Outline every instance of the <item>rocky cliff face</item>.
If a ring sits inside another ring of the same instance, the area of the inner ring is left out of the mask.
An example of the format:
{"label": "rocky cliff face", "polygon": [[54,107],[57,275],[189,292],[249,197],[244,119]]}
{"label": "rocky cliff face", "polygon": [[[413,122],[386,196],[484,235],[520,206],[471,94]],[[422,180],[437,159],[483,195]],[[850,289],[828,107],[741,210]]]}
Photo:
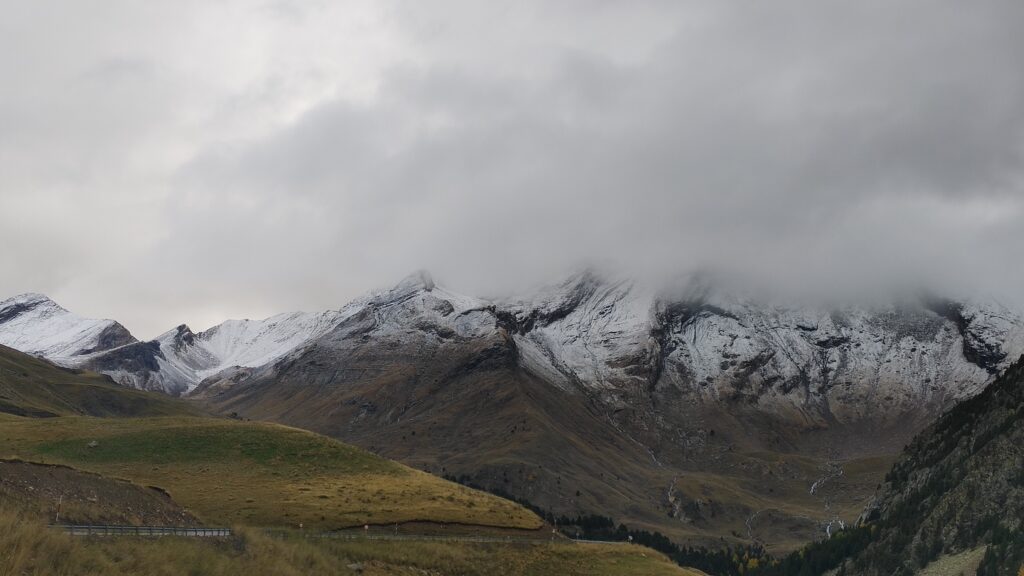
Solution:
{"label": "rocky cliff face", "polygon": [[610,283],[585,273],[532,301],[499,308],[499,323],[509,327],[519,350],[521,366],[560,387],[576,387],[600,397],[611,410],[628,410],[649,401],[683,395],[692,403],[713,403],[742,407],[810,429],[863,424],[891,426],[911,417],[929,419],[958,400],[977,394],[1012,357],[1024,350],[1024,321],[1003,306],[942,302],[922,298],[872,306],[790,307],[743,298],[695,279],[673,293],[644,292],[629,282]]}

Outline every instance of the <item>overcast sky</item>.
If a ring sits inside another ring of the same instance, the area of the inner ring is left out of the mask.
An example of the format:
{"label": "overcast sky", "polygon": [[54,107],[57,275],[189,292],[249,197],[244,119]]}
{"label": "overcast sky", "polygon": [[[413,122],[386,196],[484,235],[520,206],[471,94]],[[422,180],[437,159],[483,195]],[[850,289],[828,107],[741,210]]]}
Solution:
{"label": "overcast sky", "polygon": [[0,0],[0,298],[28,291],[44,292],[81,315],[116,318],[144,339],[185,321],[199,330],[229,317],[262,317],[282,311],[336,308],[367,290],[391,285],[416,268],[429,268],[440,282],[467,293],[488,294],[558,279],[586,261],[641,273],[716,264],[809,283],[901,277],[1013,295],[1024,294],[1024,10],[1022,2],[866,1],[687,2],[570,0],[356,2],[195,0],[156,1]]}

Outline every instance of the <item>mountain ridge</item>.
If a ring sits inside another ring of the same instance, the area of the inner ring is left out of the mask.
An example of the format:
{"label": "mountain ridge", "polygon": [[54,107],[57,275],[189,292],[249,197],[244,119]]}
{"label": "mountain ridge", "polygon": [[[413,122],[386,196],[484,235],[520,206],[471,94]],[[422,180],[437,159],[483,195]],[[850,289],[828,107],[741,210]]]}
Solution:
{"label": "mountain ridge", "polygon": [[982,390],[1013,355],[1024,352],[1024,320],[1000,305],[912,298],[879,303],[796,307],[757,299],[700,278],[664,290],[587,271],[522,299],[484,300],[450,291],[419,271],[390,289],[372,292],[334,311],[249,321],[232,321],[198,334],[182,325],[149,342],[136,342],[89,356],[87,366],[131,385],[184,393],[221,413],[274,421],[327,434],[412,465],[506,492],[561,514],[605,512],[632,525],[703,543],[760,543],[782,552],[825,534],[834,525],[854,522],[894,454],[949,406]]}
{"label": "mountain ridge", "polygon": [[[706,339],[700,345],[717,349],[720,356],[738,355],[733,376],[743,378],[780,359],[766,338],[737,352],[736,332],[777,332],[781,328],[803,335],[809,344],[829,351],[851,343],[852,338],[839,315],[860,315],[855,320],[885,321],[881,314],[900,315],[901,310],[874,311],[858,306],[784,310],[771,303],[749,301],[722,291],[697,275],[674,294],[643,287],[635,281],[608,278],[587,269],[556,285],[519,299],[487,300],[462,295],[438,286],[426,271],[414,272],[391,289],[372,292],[334,311],[281,313],[262,320],[228,320],[197,334],[183,324],[148,341],[138,341],[116,321],[85,319],[72,314],[41,294],[27,294],[0,302],[0,343],[69,366],[82,366],[108,373],[120,382],[133,387],[187,394],[206,378],[235,367],[254,368],[266,366],[329,331],[348,316],[371,304],[381,311],[420,290],[440,293],[442,302],[456,302],[465,310],[490,313],[492,323],[513,335],[529,367],[564,383],[574,379],[600,388],[610,380],[628,380],[628,373],[613,364],[629,363],[627,371],[653,382],[662,376],[667,355],[678,352],[700,368],[701,378],[721,379],[728,370],[716,370],[681,342],[678,336],[686,327],[701,325],[687,336]],[[912,313],[931,312],[935,318],[916,318],[922,323],[943,319],[956,329],[964,360],[993,376],[1003,366],[1011,350],[1024,349],[1024,323],[1021,316],[996,303],[977,304],[940,298],[921,298]],[[810,361],[808,347],[803,345],[798,363],[790,352],[788,360],[804,365],[776,375],[790,380],[801,377]],[[986,380],[978,374],[963,374],[971,368],[959,365],[960,380]],[[710,331],[724,332],[731,342],[716,341]],[[801,344],[790,335],[784,345]],[[26,335],[18,332],[29,326],[36,328]],[[930,329],[923,325],[896,330]]]}

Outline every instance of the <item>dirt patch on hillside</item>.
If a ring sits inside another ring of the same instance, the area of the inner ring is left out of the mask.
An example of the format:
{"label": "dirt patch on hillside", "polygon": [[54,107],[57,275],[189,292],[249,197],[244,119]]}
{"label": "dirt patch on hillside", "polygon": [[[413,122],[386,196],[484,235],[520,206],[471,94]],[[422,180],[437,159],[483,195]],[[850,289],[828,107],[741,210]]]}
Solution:
{"label": "dirt patch on hillside", "polygon": [[13,460],[0,460],[0,507],[15,509],[39,516],[50,523],[85,524],[174,526],[189,526],[198,525],[197,519],[182,508],[165,492],[157,488],[139,486],[126,481],[113,479],[64,466],[39,464]]}

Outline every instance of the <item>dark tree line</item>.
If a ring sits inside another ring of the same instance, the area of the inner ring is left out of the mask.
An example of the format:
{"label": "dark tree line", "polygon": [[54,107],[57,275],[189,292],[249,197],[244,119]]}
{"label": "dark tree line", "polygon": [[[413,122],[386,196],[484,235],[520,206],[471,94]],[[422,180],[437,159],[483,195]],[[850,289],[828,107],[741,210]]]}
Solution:
{"label": "dark tree line", "polygon": [[470,477],[445,475],[445,479],[459,483],[471,488],[482,490],[513,501],[533,511],[546,521],[556,527],[568,537],[589,540],[630,541],[661,552],[681,566],[696,568],[716,576],[745,576],[756,574],[759,566],[765,566],[773,561],[761,547],[724,547],[720,549],[680,546],[660,532],[634,529],[617,522],[612,517],[595,514],[582,514],[575,516],[557,515],[524,499],[516,497],[499,488],[487,488],[474,483]]}
{"label": "dark tree line", "polygon": [[[837,576],[852,576],[862,573],[867,559],[862,553],[872,544],[876,544],[869,556],[872,569],[894,574],[907,574],[905,551],[926,500],[946,489],[949,478],[941,475],[932,479],[933,485],[924,486],[878,523],[847,528],[834,533],[831,538],[810,544],[782,558],[774,558],[759,547],[725,547],[718,549],[681,546],[660,532],[632,529],[608,516],[597,514],[582,514],[575,516],[557,515],[524,499],[515,497],[500,488],[488,489],[473,483],[469,477],[445,476],[449,480],[512,500],[531,510],[569,537],[590,540],[631,541],[663,553],[681,566],[696,568],[715,576],[817,576],[838,568]],[[1024,532],[1003,527],[996,518],[987,518],[975,524],[973,538],[980,540],[991,534],[991,542],[977,572],[977,576],[1019,576],[1019,570],[1024,570]],[[931,541],[924,540],[913,553],[923,565],[939,556],[943,547],[940,539],[936,538]],[[884,531],[890,536],[883,546],[877,546],[879,534]]]}

